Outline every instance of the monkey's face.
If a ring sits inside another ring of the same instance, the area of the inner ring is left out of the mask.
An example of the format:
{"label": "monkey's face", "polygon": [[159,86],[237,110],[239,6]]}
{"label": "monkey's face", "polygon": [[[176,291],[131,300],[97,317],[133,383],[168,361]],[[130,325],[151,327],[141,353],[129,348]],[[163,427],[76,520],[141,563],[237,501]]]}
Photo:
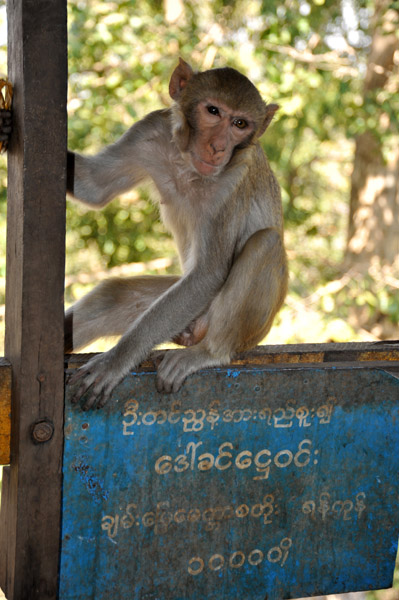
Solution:
{"label": "monkey's face", "polygon": [[252,139],[255,128],[254,123],[247,114],[232,109],[225,104],[212,97],[197,104],[194,114],[194,125],[189,146],[192,165],[198,173],[204,176],[210,176],[219,174],[229,162],[237,145],[243,147]]}

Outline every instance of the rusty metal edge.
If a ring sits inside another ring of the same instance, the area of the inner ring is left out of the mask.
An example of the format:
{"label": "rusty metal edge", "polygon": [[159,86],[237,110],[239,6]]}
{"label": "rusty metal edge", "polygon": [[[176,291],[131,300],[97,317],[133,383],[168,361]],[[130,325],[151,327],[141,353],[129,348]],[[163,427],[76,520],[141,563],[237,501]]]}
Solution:
{"label": "rusty metal edge", "polygon": [[[399,341],[395,342],[339,343],[313,344],[262,345],[235,357],[229,366],[247,366],[251,365],[262,366],[273,364],[305,364],[342,362],[399,361]],[[94,354],[71,354],[65,356],[65,365],[67,369],[75,368],[87,362]],[[156,352],[143,362],[137,370],[138,372],[155,370],[160,354]]]}

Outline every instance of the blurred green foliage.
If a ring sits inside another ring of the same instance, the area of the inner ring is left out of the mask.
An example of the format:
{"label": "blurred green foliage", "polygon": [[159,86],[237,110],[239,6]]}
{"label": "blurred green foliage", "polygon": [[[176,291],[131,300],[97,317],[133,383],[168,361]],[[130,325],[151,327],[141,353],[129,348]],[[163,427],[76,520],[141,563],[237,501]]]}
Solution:
{"label": "blurred green foliage", "polygon": [[[176,1],[68,0],[69,33],[69,148],[79,152],[93,153],[116,140],[134,122],[150,111],[170,105],[167,81],[180,55],[200,69],[229,64],[246,73],[255,83],[267,101],[277,102],[281,107],[262,141],[282,188],[291,276],[290,293],[286,305],[268,338],[269,342],[343,341],[367,338],[367,330],[362,332],[354,305],[370,317],[373,324],[384,318],[394,327],[399,322],[399,307],[396,288],[389,285],[381,270],[371,267],[360,283],[357,277],[347,278],[342,262],[345,254],[348,216],[348,203],[355,136],[366,130],[373,132],[388,151],[398,131],[399,97],[397,84],[363,97],[363,82],[372,32],[370,18],[374,9],[374,0],[355,0],[338,2],[331,0],[188,0],[183,3]],[[147,261],[163,256],[170,257],[169,273],[179,271],[173,244],[158,219],[156,204],[151,203],[151,189],[138,189],[116,200],[101,211],[93,211],[69,201],[67,211],[67,273],[71,279],[66,291],[68,304],[87,290],[80,273],[94,273],[128,263]],[[0,228],[5,229],[5,160],[1,157]],[[169,10],[182,8],[177,18],[170,17]],[[0,48],[0,64],[5,64],[5,50]],[[4,260],[0,260],[0,276],[4,276]]]}
{"label": "blurred green foliage", "polygon": [[[331,52],[324,39],[328,32],[340,27],[341,11],[338,3],[329,1],[308,3],[300,2],[186,2],[184,16],[175,23],[166,23],[160,2],[69,2],[70,24],[70,110],[69,145],[76,150],[94,151],[118,138],[127,127],[150,110],[170,104],[167,92],[168,79],[179,54],[192,61],[196,67],[230,64],[246,72],[257,85],[266,99],[280,103],[280,116],[264,139],[265,149],[276,170],[283,189],[287,227],[307,223],[307,230],[315,237],[321,224],[311,217],[325,211],[326,196],[332,185],[325,175],[317,173],[329,159],[326,143],[345,135],[345,117],[337,106],[337,99],[344,92],[351,97],[361,89],[359,79],[354,84],[349,60],[336,60],[348,64],[349,73],[337,78],[333,68],[318,68],[318,55],[323,66],[325,61],[324,54]],[[130,208],[132,216],[141,210],[140,217],[132,218],[135,224],[143,224],[131,228],[129,243],[123,225],[127,219],[118,219],[118,210],[112,206],[99,214],[81,220],[82,240],[95,239],[110,266],[126,261],[146,259],[142,242],[149,211],[142,206]],[[291,47],[306,48],[312,36],[317,36],[317,50],[314,64],[302,63],[286,52]],[[75,231],[78,225],[69,214],[69,221]]]}
{"label": "blurred green foliage", "polygon": [[[169,105],[168,80],[180,54],[199,69],[228,64],[246,73],[256,84],[267,101],[277,101],[280,106],[278,117],[262,141],[282,187],[288,247],[291,255],[291,294],[294,304],[305,296],[311,296],[319,286],[339,277],[345,249],[348,214],[349,177],[353,158],[353,137],[367,129],[385,139],[392,134],[397,116],[398,96],[394,89],[373,94],[364,100],[361,92],[370,38],[370,18],[374,4],[368,0],[354,0],[351,14],[344,10],[347,4],[329,0],[241,1],[187,1],[181,16],[172,22],[165,17],[167,2],[106,2],[74,0],[69,3],[70,43],[69,142],[71,149],[93,152],[115,140],[136,120],[151,110]],[[72,255],[91,244],[97,246],[102,266],[112,267],[124,262],[145,261],[156,255],[170,256],[173,251],[167,236],[155,218],[156,213],[145,191],[140,190],[138,202],[136,193],[128,195],[122,203],[114,202],[100,213],[85,212],[69,203],[68,224],[79,242],[72,245],[71,266],[81,264]],[[392,294],[387,301],[375,294],[375,279],[370,274],[362,283],[364,294],[354,281],[329,299],[328,308],[325,296],[307,310],[311,323],[315,311],[324,311],[317,327],[299,330],[295,323],[298,319],[297,307],[286,308],[270,341],[348,340],[359,338],[355,317],[351,320],[351,302],[361,303],[378,318],[386,313],[394,323],[399,320],[399,310]],[[389,127],[382,128],[378,116],[383,110],[390,113]]]}

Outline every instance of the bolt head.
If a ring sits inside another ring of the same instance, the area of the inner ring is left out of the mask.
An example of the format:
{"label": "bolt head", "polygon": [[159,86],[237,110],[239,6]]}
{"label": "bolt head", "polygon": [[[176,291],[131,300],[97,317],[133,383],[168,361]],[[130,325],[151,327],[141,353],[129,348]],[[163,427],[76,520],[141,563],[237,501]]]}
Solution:
{"label": "bolt head", "polygon": [[33,441],[37,443],[41,443],[49,441],[52,437],[54,432],[54,425],[50,421],[46,420],[41,420],[34,424],[32,428],[32,435]]}

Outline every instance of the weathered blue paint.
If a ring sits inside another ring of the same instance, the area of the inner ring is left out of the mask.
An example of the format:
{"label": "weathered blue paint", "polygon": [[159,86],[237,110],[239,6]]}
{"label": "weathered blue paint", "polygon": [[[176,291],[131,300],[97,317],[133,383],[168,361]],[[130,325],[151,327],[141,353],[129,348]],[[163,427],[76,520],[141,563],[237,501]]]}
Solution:
{"label": "weathered blue paint", "polygon": [[156,393],[153,373],[133,373],[118,387],[112,402],[104,410],[85,412],[70,403],[71,388],[66,391],[63,509],[60,600],[242,600],[276,600],[328,593],[387,587],[391,586],[399,528],[399,380],[382,369],[311,366],[284,368],[270,366],[265,368],[212,370],[191,376],[179,394],[169,396]]}

